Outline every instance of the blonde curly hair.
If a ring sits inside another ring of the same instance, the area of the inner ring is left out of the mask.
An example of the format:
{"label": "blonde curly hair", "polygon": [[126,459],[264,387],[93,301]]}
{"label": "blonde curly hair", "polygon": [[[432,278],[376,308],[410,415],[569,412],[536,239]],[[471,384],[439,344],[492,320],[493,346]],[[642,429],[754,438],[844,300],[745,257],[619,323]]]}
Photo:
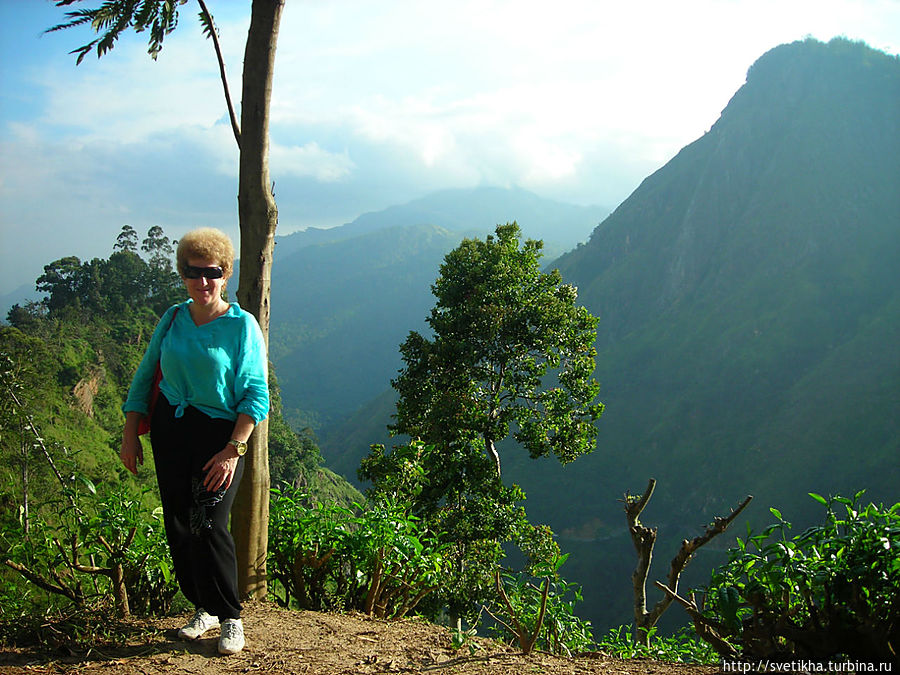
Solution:
{"label": "blonde curly hair", "polygon": [[230,278],[233,270],[235,251],[231,240],[227,234],[215,228],[206,227],[193,230],[182,236],[178,242],[176,254],[176,260],[179,273],[183,278],[190,258],[200,258],[216,262],[222,269],[225,280]]}

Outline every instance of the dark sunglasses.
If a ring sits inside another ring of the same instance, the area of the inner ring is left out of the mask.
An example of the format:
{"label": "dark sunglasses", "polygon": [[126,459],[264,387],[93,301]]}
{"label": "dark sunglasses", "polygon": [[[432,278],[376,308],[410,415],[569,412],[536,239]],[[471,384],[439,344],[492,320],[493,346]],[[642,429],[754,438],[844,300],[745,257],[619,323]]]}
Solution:
{"label": "dark sunglasses", "polygon": [[186,265],[184,269],[184,277],[190,279],[199,279],[200,277],[204,277],[208,279],[218,279],[223,277],[224,273],[222,268],[217,266],[209,267],[199,267],[188,265]]}

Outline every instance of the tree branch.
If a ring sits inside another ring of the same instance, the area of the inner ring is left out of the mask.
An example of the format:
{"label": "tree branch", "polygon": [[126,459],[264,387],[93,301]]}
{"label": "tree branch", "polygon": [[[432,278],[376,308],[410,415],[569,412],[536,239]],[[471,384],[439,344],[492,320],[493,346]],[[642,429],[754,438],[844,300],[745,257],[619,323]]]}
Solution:
{"label": "tree branch", "polygon": [[753,498],[748,496],[726,517],[716,517],[703,534],[691,540],[683,540],[681,547],[671,562],[668,577],[668,589],[672,592],[665,594],[648,612],[646,604],[646,584],[652,559],[652,555],[657,536],[657,528],[649,528],[641,524],[639,518],[656,488],[656,480],[651,478],[644,493],[637,499],[626,492],[625,499],[625,512],[630,534],[638,557],[638,563],[632,575],[636,637],[647,643],[649,632],[675,599],[681,574],[693,555],[698,549],[723,532],[746,507]]}
{"label": "tree branch", "polygon": [[638,557],[637,565],[632,575],[633,591],[633,609],[636,628],[642,628],[647,625],[648,613],[646,607],[646,584],[652,559],[652,555],[658,531],[654,528],[648,528],[640,524],[639,517],[646,506],[655,489],[656,483],[655,479],[651,478],[645,491],[641,497],[636,499],[626,492],[625,499],[625,512],[630,535]]}
{"label": "tree branch", "polygon": [[711,645],[723,658],[737,658],[740,653],[720,635],[721,628],[717,622],[711,621],[702,614],[694,601],[686,599],[680,596],[673,590],[660,582],[656,581],[655,586],[662,590],[670,600],[674,600],[684,608],[693,621],[695,630],[700,637]]}
{"label": "tree branch", "polygon": [[[749,504],[753,497],[749,495],[726,517],[717,517],[706,529],[703,535],[696,537],[690,541],[684,540],[680,549],[671,562],[667,580],[669,589],[677,592],[680,575],[694,554],[698,549],[723,532]],[[650,618],[654,624],[671,603],[674,598],[667,593],[654,607],[650,614]]]}
{"label": "tree branch", "polygon": [[240,151],[241,145],[241,134],[235,111],[231,97],[225,70],[225,64],[213,18],[206,6],[204,0],[198,0],[203,15],[209,29],[209,35],[213,42],[216,54],[228,112],[234,136]]}
{"label": "tree branch", "polygon": [[44,590],[53,593],[63,595],[76,603],[80,602],[80,598],[77,592],[69,588],[62,584],[54,584],[28,569],[22,565],[11,560],[7,559],[3,561],[5,565],[18,572],[25,578]]}
{"label": "tree branch", "polygon": [[[43,440],[35,426],[32,417],[26,414],[24,417],[30,429],[34,435],[36,440],[41,448],[46,459],[61,486],[65,489],[66,483],[58,470]],[[24,410],[24,406],[15,395],[11,388],[7,387],[7,391],[16,405]],[[71,495],[68,495],[69,500],[73,507],[76,505]]]}

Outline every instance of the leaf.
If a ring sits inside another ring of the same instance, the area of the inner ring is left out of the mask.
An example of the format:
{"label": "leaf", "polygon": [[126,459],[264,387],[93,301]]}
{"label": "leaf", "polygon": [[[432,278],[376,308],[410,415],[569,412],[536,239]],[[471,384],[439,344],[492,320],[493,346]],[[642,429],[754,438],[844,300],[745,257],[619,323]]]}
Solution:
{"label": "leaf", "polygon": [[777,509],[773,507],[770,507],[770,512],[779,520],[783,520],[781,512]]}
{"label": "leaf", "polygon": [[78,473],[77,477],[85,486],[92,494],[96,495],[97,491],[96,487],[93,482],[86,477]]}
{"label": "leaf", "polygon": [[827,506],[827,501],[822,495],[815,493],[811,492],[807,494],[816,501],[823,505]]}

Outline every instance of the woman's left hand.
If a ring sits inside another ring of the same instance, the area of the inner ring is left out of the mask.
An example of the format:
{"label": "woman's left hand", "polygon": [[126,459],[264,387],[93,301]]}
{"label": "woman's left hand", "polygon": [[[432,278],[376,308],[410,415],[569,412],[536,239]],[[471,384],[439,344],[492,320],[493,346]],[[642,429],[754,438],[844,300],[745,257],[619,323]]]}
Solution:
{"label": "woman's left hand", "polygon": [[203,470],[205,472],[204,485],[205,489],[210,492],[214,492],[222,488],[227,490],[232,483],[236,471],[238,460],[238,456],[232,445],[228,444],[223,450],[216,454],[204,465]]}

